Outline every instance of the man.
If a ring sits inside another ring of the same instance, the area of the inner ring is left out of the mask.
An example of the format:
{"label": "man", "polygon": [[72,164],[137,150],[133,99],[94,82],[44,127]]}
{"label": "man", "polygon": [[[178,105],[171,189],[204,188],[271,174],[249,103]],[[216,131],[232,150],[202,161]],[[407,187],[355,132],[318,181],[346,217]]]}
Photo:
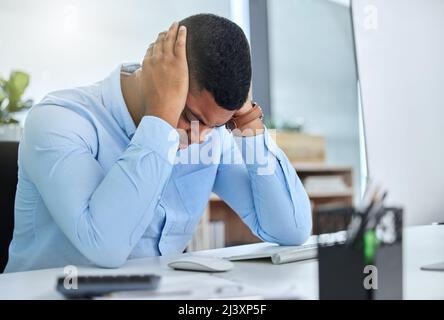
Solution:
{"label": "man", "polygon": [[[120,267],[127,259],[180,253],[185,249],[204,210],[211,192],[215,192],[232,207],[253,232],[263,240],[286,245],[301,245],[311,233],[311,217],[309,200],[291,164],[282,151],[278,149],[263,126],[260,108],[252,104],[249,94],[251,79],[251,63],[248,43],[241,29],[227,19],[202,13],[171,25],[168,31],[160,33],[145,55],[142,65],[122,65],[103,81],[90,86],[51,93],[29,112],[19,151],[19,179],[16,198],[14,233],[6,272],[65,266],[69,264]],[[204,148],[211,161],[192,161]],[[262,151],[263,157],[254,157],[254,148]],[[238,129],[230,131],[224,126],[227,122]]]}

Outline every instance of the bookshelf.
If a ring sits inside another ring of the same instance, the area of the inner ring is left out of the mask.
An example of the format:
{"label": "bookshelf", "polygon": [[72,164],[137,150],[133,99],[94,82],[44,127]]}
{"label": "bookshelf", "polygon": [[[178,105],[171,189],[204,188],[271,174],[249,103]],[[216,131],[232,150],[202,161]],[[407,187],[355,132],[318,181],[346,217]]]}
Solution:
{"label": "bookshelf", "polygon": [[[317,234],[317,218],[315,214],[316,210],[319,206],[336,204],[353,205],[353,174],[351,166],[343,166],[306,163],[308,164],[293,164],[299,177],[306,188],[312,206],[313,234]],[[212,242],[225,245],[223,246],[229,246],[253,243],[261,241],[254,236],[248,228],[231,208],[216,195],[212,193],[206,211],[193,239],[194,244],[190,248],[191,252],[194,248],[205,249],[213,248],[210,244],[210,238],[217,239]],[[328,185],[332,181],[337,181],[339,178],[344,184],[336,189],[332,185],[326,190],[322,190],[322,184]],[[318,186],[311,183],[312,188],[307,188],[306,182],[313,181],[318,182]],[[223,228],[212,228],[212,224],[223,225]],[[217,234],[210,234],[212,230]]]}
{"label": "bookshelf", "polygon": [[[326,165],[324,164],[294,164],[294,165],[299,177],[306,188],[307,193],[311,202],[313,223],[313,234],[318,234],[317,225],[318,223],[316,213],[318,207],[326,205],[353,205],[353,170],[351,166]],[[328,177],[340,177],[345,184],[341,188],[330,190],[320,191],[322,190],[310,190],[306,184],[307,180],[313,177],[319,177],[323,178]]]}

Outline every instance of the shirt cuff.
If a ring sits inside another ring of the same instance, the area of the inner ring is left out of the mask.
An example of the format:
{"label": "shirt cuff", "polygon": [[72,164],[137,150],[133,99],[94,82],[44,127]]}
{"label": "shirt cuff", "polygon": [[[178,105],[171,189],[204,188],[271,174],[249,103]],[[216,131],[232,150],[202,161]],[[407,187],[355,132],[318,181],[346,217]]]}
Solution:
{"label": "shirt cuff", "polygon": [[152,116],[144,116],[141,121],[131,141],[130,145],[135,145],[143,149],[148,149],[153,151],[165,160],[171,164],[174,164],[174,160],[179,146],[179,135],[176,129],[162,119]]}
{"label": "shirt cuff", "polygon": [[[274,139],[271,134],[265,126],[264,129],[264,133],[254,136],[243,137],[241,136],[235,136],[234,138],[239,149],[246,164],[251,164],[260,162],[262,161],[257,161],[261,156],[268,157],[270,153],[275,156],[278,160],[282,160],[282,152],[275,142],[276,137],[274,133]],[[251,158],[254,158],[255,161],[251,162]]]}

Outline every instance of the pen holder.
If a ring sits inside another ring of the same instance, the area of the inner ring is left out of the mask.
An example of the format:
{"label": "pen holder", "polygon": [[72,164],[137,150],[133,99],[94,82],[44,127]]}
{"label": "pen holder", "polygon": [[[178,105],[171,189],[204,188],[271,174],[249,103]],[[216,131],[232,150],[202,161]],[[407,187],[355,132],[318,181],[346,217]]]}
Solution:
{"label": "pen holder", "polygon": [[[399,208],[382,208],[378,221],[374,228],[365,232],[362,237],[353,242],[348,239],[338,239],[333,236],[320,236],[318,244],[319,278],[319,299],[381,300],[386,299],[402,299],[402,222],[403,210]],[[355,209],[345,206],[342,211],[336,208],[335,213],[341,212],[345,215],[357,215]],[[317,214],[327,220],[331,209],[324,210],[320,209]]]}

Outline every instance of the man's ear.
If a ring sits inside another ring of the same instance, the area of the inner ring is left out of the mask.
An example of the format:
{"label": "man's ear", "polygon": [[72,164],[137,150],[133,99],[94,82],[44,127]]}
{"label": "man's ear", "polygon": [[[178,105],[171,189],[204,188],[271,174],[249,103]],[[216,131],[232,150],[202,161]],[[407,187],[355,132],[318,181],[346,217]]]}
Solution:
{"label": "man's ear", "polygon": [[195,100],[195,96],[190,89],[189,91],[186,98],[186,106],[193,105],[193,101]]}

